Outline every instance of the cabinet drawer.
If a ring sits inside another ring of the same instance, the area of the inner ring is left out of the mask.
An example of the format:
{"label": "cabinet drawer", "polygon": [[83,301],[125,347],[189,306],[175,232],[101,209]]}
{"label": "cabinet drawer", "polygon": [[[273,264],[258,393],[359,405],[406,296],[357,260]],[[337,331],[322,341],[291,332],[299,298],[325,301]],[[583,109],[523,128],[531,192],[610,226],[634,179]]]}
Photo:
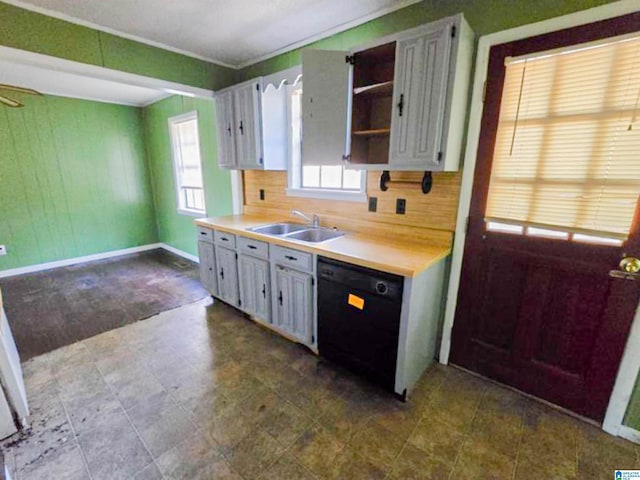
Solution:
{"label": "cabinet drawer", "polygon": [[269,259],[268,248],[268,243],[244,237],[238,236],[237,239],[237,243],[238,251],[254,256]]}
{"label": "cabinet drawer", "polygon": [[215,243],[226,246],[228,248],[235,249],[236,243],[236,239],[234,234],[229,233],[216,230],[215,233]]}
{"label": "cabinet drawer", "polygon": [[271,245],[271,258],[274,259],[277,264],[294,268],[300,270],[311,272],[313,269],[313,258],[312,254],[274,245]]}
{"label": "cabinet drawer", "polygon": [[198,240],[207,242],[212,243],[214,242],[213,230],[206,228],[202,227],[198,227],[197,229],[198,233]]}

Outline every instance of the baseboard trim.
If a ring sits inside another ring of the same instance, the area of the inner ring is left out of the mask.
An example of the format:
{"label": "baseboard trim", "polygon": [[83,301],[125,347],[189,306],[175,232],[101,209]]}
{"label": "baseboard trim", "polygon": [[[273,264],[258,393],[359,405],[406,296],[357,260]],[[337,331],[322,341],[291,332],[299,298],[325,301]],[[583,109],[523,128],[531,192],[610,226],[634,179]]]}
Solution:
{"label": "baseboard trim", "polygon": [[198,256],[190,254],[164,243],[154,243],[145,245],[101,253],[78,257],[26,266],[12,269],[0,270],[0,278],[2,278],[24,274],[38,272],[66,266],[125,255],[158,249],[163,249],[199,264]]}
{"label": "baseboard trim", "polygon": [[0,278],[8,277],[18,275],[29,273],[33,273],[76,264],[98,260],[136,253],[162,248],[166,248],[164,244],[160,243],[154,243],[140,246],[117,250],[95,254],[84,256],[49,262],[11,269],[0,270]]}
{"label": "baseboard trim", "polygon": [[91,262],[95,260],[102,260],[106,258],[118,257],[122,255],[127,255],[134,253],[144,252],[161,248],[167,251],[196,263],[200,263],[198,256],[185,252],[165,243],[150,243],[138,247],[124,248],[120,250],[111,250],[110,252],[96,253],[79,257],[67,258],[63,260],[57,260],[53,262],[38,263],[34,265],[29,265],[25,267],[12,268],[5,270],[0,270],[0,278],[11,277],[28,273],[33,273],[60,267],[66,267],[80,263]]}
{"label": "baseboard trim", "polygon": [[634,429],[624,425],[620,425],[618,432],[618,436],[625,439],[637,444],[640,444],[640,431]]}
{"label": "baseboard trim", "polygon": [[174,254],[182,257],[192,261],[196,263],[199,263],[199,257],[195,255],[190,254],[165,243],[162,243],[158,245],[164,249]]}

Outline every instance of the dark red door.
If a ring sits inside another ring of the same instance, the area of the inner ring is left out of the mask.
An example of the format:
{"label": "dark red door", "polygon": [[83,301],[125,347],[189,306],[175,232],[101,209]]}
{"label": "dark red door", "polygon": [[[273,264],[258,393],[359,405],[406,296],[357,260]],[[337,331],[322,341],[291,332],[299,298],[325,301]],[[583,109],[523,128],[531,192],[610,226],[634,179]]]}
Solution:
{"label": "dark red door", "polygon": [[640,208],[636,208],[635,218],[628,239],[621,245],[601,245],[497,232],[486,229],[485,214],[505,71],[505,58],[553,49],[640,30],[640,13],[494,47],[491,51],[484,109],[458,303],[452,338],[451,362],[502,382],[596,420],[603,419],[632,321],[640,298],[640,281],[612,277],[609,272],[616,269],[624,256],[640,257]]}

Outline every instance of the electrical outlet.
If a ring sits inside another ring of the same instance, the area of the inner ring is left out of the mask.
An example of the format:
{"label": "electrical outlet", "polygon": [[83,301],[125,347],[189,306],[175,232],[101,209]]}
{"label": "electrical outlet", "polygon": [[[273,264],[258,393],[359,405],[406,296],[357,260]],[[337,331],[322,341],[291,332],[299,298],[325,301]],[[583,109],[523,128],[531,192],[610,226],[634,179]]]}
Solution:
{"label": "electrical outlet", "polygon": [[0,256],[3,255],[7,255],[7,251],[5,245],[0,245]]}
{"label": "electrical outlet", "polygon": [[260,189],[259,193],[260,199],[260,200],[264,200],[265,198],[265,193],[264,189]]}
{"label": "electrical outlet", "polygon": [[369,197],[368,210],[370,212],[376,212],[377,210],[377,197]]}
{"label": "electrical outlet", "polygon": [[405,214],[406,208],[406,200],[401,198],[400,198],[396,200],[396,214]]}

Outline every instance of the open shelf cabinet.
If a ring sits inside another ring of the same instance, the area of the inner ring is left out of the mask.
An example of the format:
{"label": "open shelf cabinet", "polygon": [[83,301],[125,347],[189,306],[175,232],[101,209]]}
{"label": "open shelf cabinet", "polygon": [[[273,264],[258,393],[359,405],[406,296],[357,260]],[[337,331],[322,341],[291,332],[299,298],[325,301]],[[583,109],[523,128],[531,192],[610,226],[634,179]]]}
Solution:
{"label": "open shelf cabinet", "polygon": [[351,142],[351,151],[350,164],[387,164],[389,157],[389,145],[391,126],[392,104],[396,50],[396,41],[357,52],[353,56],[353,80]]}

